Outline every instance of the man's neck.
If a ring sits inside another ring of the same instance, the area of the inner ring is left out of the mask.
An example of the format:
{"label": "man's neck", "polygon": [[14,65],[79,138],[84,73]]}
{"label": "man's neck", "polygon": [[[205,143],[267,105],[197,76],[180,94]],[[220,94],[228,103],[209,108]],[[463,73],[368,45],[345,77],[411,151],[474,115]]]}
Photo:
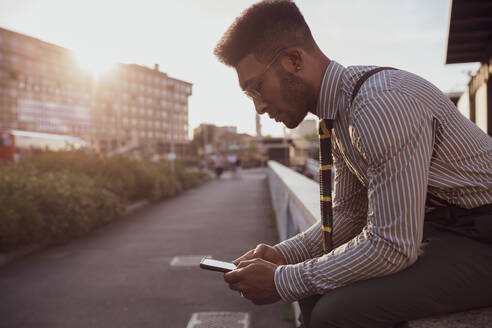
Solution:
{"label": "man's neck", "polygon": [[[316,71],[316,75],[315,77],[313,86],[313,90],[316,90],[316,99],[318,99],[325,72],[327,68],[331,61],[329,58],[320,51],[318,56],[317,57],[318,68]],[[314,109],[309,112],[315,114],[316,108],[312,108]]]}

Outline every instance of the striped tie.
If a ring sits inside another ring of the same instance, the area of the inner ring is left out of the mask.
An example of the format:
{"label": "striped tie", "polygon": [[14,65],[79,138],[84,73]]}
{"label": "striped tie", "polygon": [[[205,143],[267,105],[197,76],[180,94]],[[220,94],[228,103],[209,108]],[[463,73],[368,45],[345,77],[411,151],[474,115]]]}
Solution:
{"label": "striped tie", "polygon": [[333,248],[332,234],[333,224],[331,183],[332,157],[331,140],[332,120],[322,119],[319,124],[320,161],[320,168],[319,172],[320,180],[320,190],[321,222],[323,242],[323,251],[325,255]]}

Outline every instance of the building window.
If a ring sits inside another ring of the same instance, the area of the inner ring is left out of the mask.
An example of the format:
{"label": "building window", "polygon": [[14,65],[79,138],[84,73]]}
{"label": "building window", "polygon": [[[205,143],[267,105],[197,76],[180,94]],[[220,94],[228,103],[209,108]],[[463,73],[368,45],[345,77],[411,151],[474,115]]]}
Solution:
{"label": "building window", "polygon": [[17,64],[19,61],[19,57],[15,55],[12,55],[10,58],[10,59],[13,64]]}
{"label": "building window", "polygon": [[19,42],[16,38],[12,38],[10,41],[11,45],[13,48],[17,48],[19,44]]}

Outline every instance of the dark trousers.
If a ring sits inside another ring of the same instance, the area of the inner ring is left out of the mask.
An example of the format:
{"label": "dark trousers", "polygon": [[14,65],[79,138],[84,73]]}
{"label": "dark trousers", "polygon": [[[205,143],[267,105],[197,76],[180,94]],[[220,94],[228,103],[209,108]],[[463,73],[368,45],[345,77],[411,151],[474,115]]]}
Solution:
{"label": "dark trousers", "polygon": [[[492,243],[483,240],[479,241],[463,235],[456,231],[442,230],[439,224],[430,223],[426,215],[426,222],[424,226],[424,251],[415,264],[400,272],[383,277],[366,280],[333,290],[326,294],[313,296],[299,301],[303,318],[304,327],[309,328],[395,327],[400,323],[414,319],[463,311],[475,308],[492,306]],[[492,211],[477,215],[483,220],[484,216],[492,221]]]}

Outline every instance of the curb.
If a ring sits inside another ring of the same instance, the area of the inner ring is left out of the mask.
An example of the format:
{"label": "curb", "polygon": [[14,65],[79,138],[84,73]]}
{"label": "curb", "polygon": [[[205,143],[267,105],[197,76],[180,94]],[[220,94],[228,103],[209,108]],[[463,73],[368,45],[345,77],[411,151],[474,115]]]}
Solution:
{"label": "curb", "polygon": [[125,216],[132,214],[141,209],[149,205],[150,203],[150,201],[146,200],[142,200],[129,205],[126,208],[124,215]]}
{"label": "curb", "polygon": [[36,251],[42,248],[38,245],[33,245],[35,246],[30,246],[24,247],[18,250],[13,251],[8,253],[0,254],[0,266],[4,265],[18,258],[20,258]]}
{"label": "curb", "polygon": [[[45,248],[39,245],[33,245],[31,246],[27,246],[20,249],[16,250],[6,253],[0,253],[0,267],[9,263],[15,260],[30,254],[43,248]],[[146,200],[142,200],[134,203],[127,206],[123,215],[124,217],[134,213],[150,204],[150,201]]]}

